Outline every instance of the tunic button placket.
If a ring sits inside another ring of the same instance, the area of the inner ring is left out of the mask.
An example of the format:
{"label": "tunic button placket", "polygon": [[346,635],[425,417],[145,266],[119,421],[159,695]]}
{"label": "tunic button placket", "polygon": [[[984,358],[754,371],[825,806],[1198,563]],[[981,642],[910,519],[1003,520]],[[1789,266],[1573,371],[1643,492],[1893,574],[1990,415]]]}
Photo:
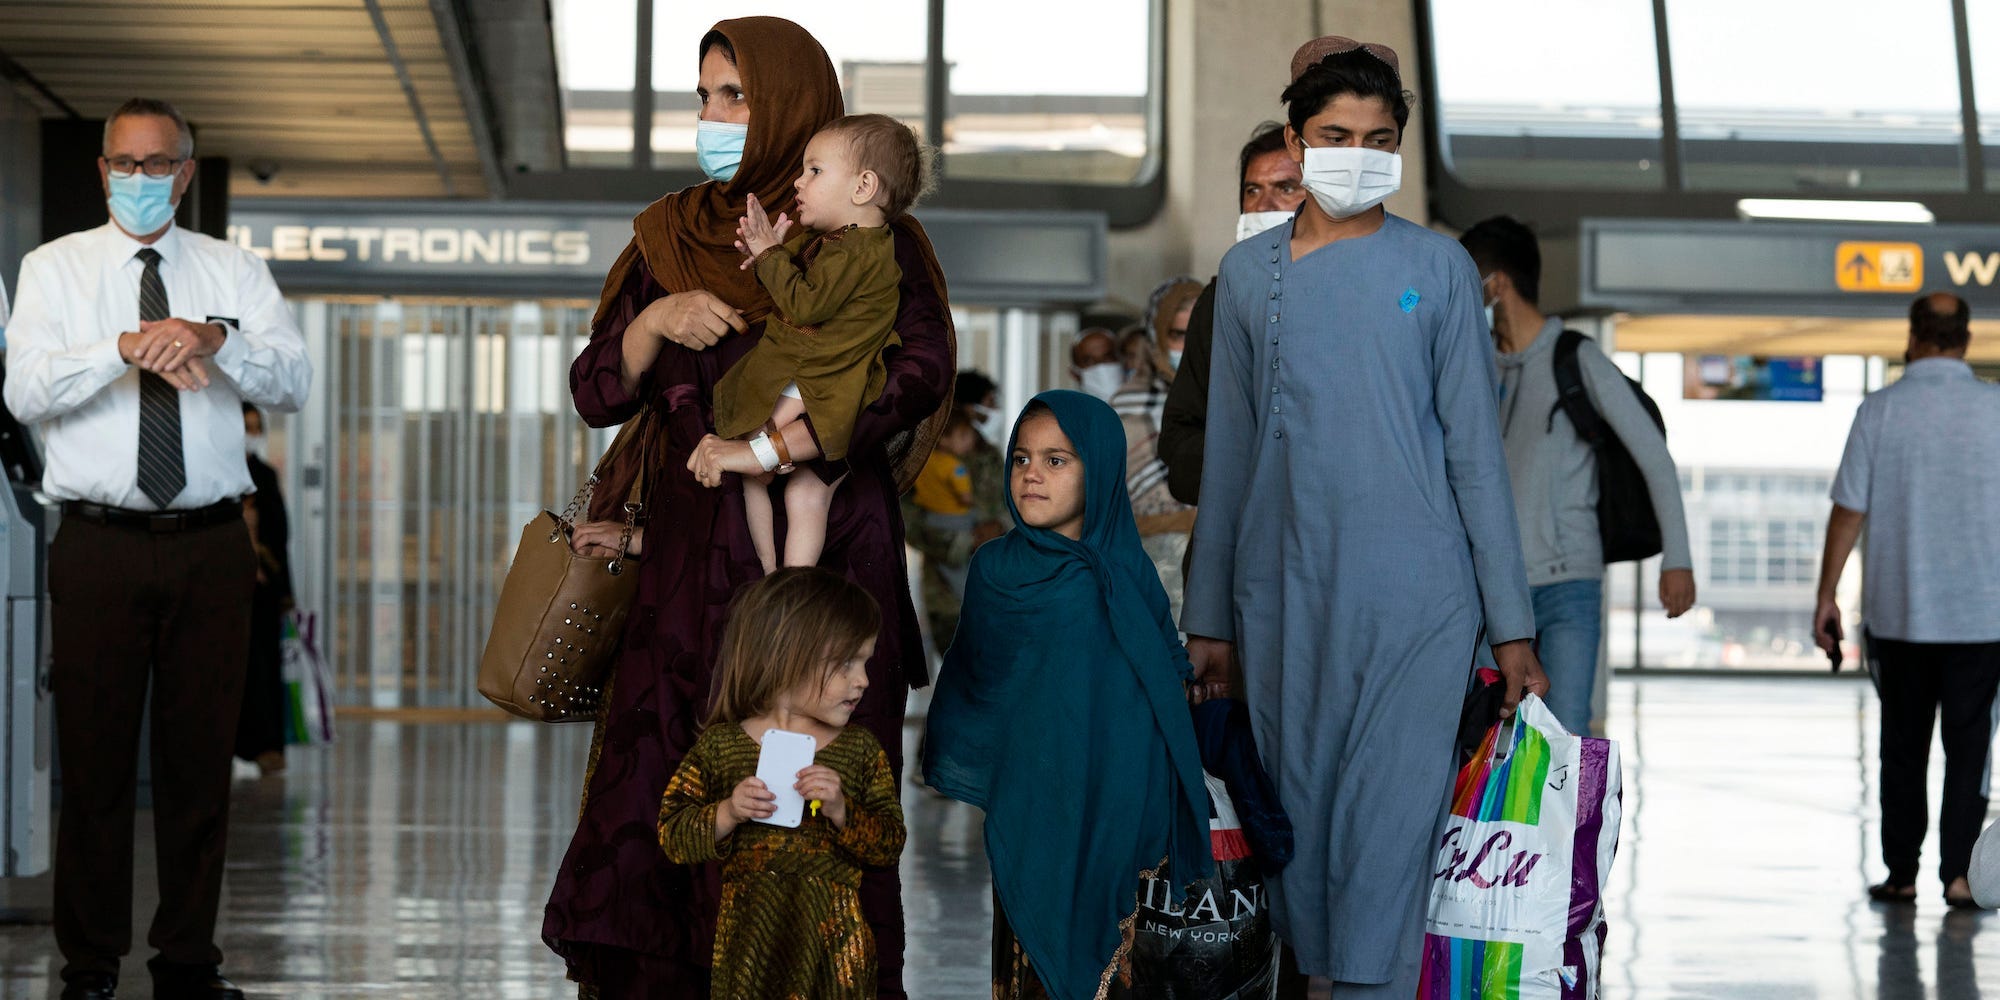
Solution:
{"label": "tunic button placket", "polygon": [[[1270,343],[1275,348],[1280,341],[1275,328],[1281,319],[1276,304],[1282,297],[1282,279],[1280,270],[1275,269],[1279,263],[1280,244],[1270,244],[1271,255],[1269,260],[1274,267],[1272,274],[1273,285],[1269,293],[1269,299],[1273,304],[1273,311],[1268,317],[1267,323],[1274,328]],[[1274,416],[1281,415],[1281,407],[1275,398],[1271,410]],[[1275,371],[1281,367],[1275,351],[1271,367]],[[1273,439],[1282,439],[1283,435],[1282,429],[1273,428]],[[1271,392],[1274,397],[1280,395],[1280,387],[1275,384],[1275,376]]]}

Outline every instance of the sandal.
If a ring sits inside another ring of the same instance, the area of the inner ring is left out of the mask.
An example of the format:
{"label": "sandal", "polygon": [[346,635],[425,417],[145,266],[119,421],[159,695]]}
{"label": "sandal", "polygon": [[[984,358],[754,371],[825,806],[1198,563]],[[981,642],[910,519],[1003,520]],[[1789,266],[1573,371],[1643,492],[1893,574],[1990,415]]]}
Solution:
{"label": "sandal", "polygon": [[1875,902],[1912,904],[1916,902],[1917,891],[1914,884],[1902,884],[1887,881],[1867,887],[1868,898]]}

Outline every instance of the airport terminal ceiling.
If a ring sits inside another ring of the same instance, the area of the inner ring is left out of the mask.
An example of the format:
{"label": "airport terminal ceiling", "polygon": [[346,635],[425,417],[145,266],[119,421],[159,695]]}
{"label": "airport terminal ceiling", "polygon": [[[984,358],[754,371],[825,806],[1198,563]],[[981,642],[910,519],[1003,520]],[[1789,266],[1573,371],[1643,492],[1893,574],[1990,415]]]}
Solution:
{"label": "airport terminal ceiling", "polygon": [[[196,128],[199,156],[229,158],[232,196],[460,198],[497,195],[501,157],[537,168],[560,165],[558,109],[545,3],[511,0],[367,0],[338,4],[282,0],[216,0],[170,4],[147,0],[94,0],[90,3],[0,2],[0,73],[47,118],[101,118],[148,80],[157,95],[173,100]],[[482,58],[480,38],[493,42]],[[504,151],[495,136],[509,136]]]}
{"label": "airport terminal ceiling", "polygon": [[[1799,316],[1657,314],[1615,316],[1615,344],[1619,351],[1757,357],[1819,357],[1851,355],[1897,358],[1904,353],[1909,325],[1906,319]],[[2000,362],[2000,320],[1974,320],[1969,359],[1975,362]]]}

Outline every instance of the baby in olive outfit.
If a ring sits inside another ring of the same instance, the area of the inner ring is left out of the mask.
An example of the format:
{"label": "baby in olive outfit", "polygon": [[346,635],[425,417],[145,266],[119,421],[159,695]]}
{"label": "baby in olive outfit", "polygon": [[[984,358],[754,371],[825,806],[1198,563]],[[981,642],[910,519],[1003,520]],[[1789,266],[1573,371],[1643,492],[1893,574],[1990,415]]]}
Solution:
{"label": "baby in olive outfit", "polygon": [[[796,187],[800,234],[785,240],[793,221],[783,214],[771,221],[753,194],[739,226],[737,244],[771,296],[775,309],[757,346],[721,380],[716,392],[716,434],[731,439],[747,437],[765,472],[744,489],[746,514],[763,568],[816,565],[823,547],[829,503],[844,475],[828,484],[815,474],[794,475],[781,429],[807,415],[825,459],[843,460],[858,413],[880,396],[887,376],[882,351],[899,341],[894,331],[900,277],[889,223],[907,211],[925,189],[927,151],[908,127],[884,115],[852,115],[827,124],[810,141]],[[768,484],[774,475],[785,475],[786,538],[780,561]]]}

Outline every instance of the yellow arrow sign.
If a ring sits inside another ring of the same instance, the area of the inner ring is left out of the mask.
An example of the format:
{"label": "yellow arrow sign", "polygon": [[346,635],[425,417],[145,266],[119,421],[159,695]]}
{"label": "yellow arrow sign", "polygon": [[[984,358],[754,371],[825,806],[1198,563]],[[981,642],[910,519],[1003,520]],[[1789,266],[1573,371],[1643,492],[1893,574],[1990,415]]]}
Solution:
{"label": "yellow arrow sign", "polygon": [[1835,258],[1836,283],[1840,290],[1850,292],[1895,292],[1906,293],[1920,291],[1923,281],[1923,252],[1920,245],[1913,243],[1843,242],[1837,246]]}

